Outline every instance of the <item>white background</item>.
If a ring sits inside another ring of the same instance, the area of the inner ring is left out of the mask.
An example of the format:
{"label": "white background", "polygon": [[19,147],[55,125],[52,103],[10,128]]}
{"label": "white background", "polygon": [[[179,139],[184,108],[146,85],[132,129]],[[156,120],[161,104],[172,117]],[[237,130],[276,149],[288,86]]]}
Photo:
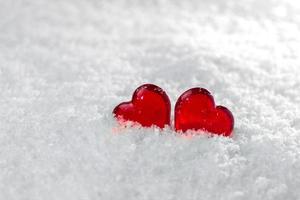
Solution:
{"label": "white background", "polygon": [[[83,200],[88,199],[206,199],[300,199],[300,4],[295,0],[245,0],[203,1],[191,0],[104,1],[88,0],[0,0],[0,199],[32,200],[39,199]],[[110,113],[119,102],[130,100],[133,90],[143,83],[153,83],[162,87],[169,95],[173,107],[179,95],[190,87],[205,87],[214,95],[216,103],[227,107],[234,113],[236,124],[233,138],[213,137],[196,137],[190,140],[179,138],[171,128],[163,130],[136,128],[120,129]]]}

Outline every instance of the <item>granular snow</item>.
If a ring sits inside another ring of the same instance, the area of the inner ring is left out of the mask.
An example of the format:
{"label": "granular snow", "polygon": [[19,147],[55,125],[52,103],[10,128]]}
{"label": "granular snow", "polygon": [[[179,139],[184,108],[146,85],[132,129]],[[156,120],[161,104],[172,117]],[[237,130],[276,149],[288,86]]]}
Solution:
{"label": "granular snow", "polygon": [[[12,200],[93,199],[186,199],[263,199],[300,199],[300,3],[294,0],[186,0],[119,1],[75,0],[0,0],[0,199]],[[235,116],[235,129],[233,138],[199,136],[189,139],[181,138],[170,128],[160,131],[154,128],[119,128],[111,113],[116,104],[130,99],[135,88],[144,83],[152,83],[160,86],[167,92],[171,100],[173,109],[177,98],[186,90],[192,87],[205,87],[214,95],[216,103],[228,107]]]}

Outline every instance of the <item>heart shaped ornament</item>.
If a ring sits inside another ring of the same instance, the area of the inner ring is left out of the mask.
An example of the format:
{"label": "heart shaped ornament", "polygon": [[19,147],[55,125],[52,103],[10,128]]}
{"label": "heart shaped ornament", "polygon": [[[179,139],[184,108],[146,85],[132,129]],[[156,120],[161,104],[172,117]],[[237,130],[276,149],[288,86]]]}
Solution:
{"label": "heart shaped ornament", "polygon": [[162,88],[152,84],[144,84],[136,89],[132,96],[132,100],[128,102],[124,102],[115,107],[113,111],[114,116],[121,122],[125,121],[129,121],[136,122],[145,127],[149,127],[154,125],[163,129],[166,125],[170,125],[170,116],[171,104],[169,98]]}
{"label": "heart shaped ornament", "polygon": [[192,88],[183,93],[178,99],[175,106],[175,130],[178,131],[185,132],[188,130],[201,130],[213,133],[219,135],[230,136],[233,130],[234,126],[234,118],[232,114],[226,107],[220,106],[215,106],[214,99],[210,92],[205,89],[201,88]]}

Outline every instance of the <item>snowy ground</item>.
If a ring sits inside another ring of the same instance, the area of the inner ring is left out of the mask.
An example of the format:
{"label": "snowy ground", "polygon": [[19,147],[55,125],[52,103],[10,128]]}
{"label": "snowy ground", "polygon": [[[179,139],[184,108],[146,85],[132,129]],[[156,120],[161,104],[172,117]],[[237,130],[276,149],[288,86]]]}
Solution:
{"label": "snowy ground", "polygon": [[[212,0],[192,1],[172,0],[119,1],[75,0],[0,0],[0,199],[35,200],[136,199],[206,199],[300,199],[300,3],[295,0]],[[134,89],[140,85],[149,82],[161,86],[169,94],[173,107],[178,96],[188,88],[199,86],[207,88],[214,94],[217,103],[232,109],[236,123],[234,138],[213,137],[196,137],[191,140],[180,138],[170,128],[160,132],[154,129],[135,128],[116,131],[116,123],[111,114],[115,105],[125,100],[129,100]]]}

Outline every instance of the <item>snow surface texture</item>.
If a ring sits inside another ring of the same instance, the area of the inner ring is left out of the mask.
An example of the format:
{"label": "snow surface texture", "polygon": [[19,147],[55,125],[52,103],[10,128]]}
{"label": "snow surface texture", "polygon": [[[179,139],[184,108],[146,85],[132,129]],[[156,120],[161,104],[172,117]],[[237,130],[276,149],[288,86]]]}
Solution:
{"label": "snow surface texture", "polygon": [[[183,1],[179,0],[145,1],[133,0],[129,1],[63,0],[0,0],[0,199],[38,200],[138,199],[206,199],[300,199],[300,10],[299,1],[265,0]],[[154,128],[119,128],[110,111],[119,103],[130,99],[134,89],[144,83],[155,83],[167,91],[172,103],[172,111],[177,98],[187,89],[198,86],[206,88],[215,96],[216,103],[226,106],[234,113],[236,124],[233,138],[199,136],[190,140],[178,137],[170,127],[160,132]]]}

